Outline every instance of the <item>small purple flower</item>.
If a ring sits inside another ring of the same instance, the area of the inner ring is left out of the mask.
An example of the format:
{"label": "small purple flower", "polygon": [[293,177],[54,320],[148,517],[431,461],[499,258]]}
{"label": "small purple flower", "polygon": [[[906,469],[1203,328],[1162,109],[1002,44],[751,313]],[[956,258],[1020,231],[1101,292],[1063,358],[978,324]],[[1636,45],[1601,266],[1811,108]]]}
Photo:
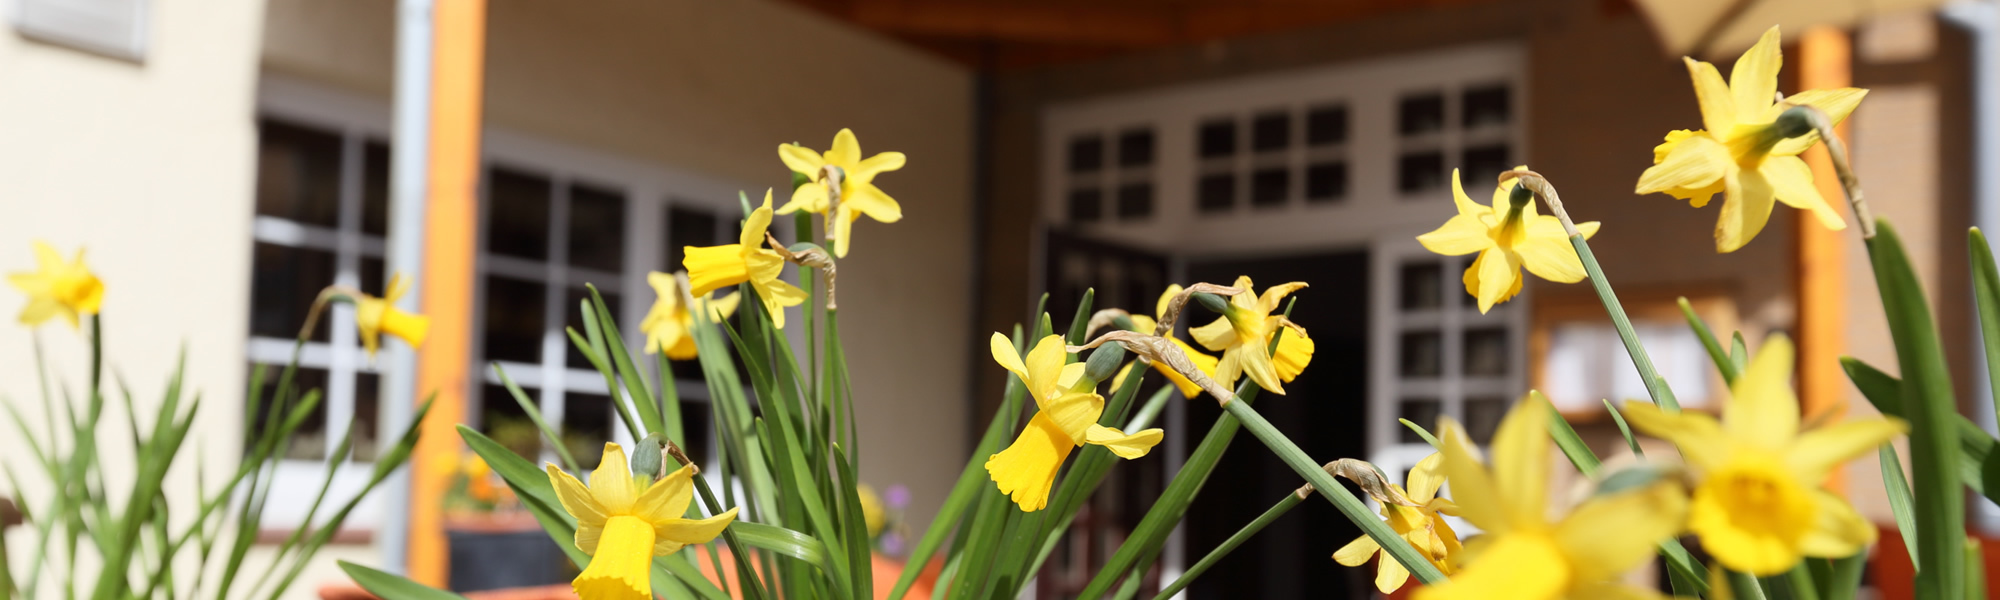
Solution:
{"label": "small purple flower", "polygon": [[891,556],[902,556],[905,551],[903,537],[897,532],[891,531],[883,534],[879,540],[879,546],[881,551],[885,554]]}
{"label": "small purple flower", "polygon": [[885,496],[886,504],[891,508],[899,511],[907,507],[911,500],[911,495],[907,487],[901,484],[891,485],[886,491]]}

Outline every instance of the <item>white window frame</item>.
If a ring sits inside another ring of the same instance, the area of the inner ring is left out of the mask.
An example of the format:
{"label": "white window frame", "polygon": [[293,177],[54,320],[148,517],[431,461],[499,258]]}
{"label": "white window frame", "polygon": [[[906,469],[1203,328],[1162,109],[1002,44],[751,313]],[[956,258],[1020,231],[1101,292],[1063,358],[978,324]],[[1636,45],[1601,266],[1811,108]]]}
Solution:
{"label": "white window frame", "polygon": [[[1461,418],[1465,392],[1519,390],[1525,381],[1526,294],[1487,316],[1459,311],[1429,317],[1455,328],[1444,332],[1447,374],[1433,382],[1408,382],[1397,376],[1397,346],[1404,323],[1397,296],[1400,264],[1418,254],[1436,259],[1413,240],[1455,214],[1448,186],[1416,197],[1397,190],[1397,157],[1407,145],[1395,126],[1399,99],[1410,93],[1442,89],[1447,103],[1445,131],[1410,140],[1445,151],[1447,165],[1457,164],[1466,143],[1505,140],[1517,165],[1530,156],[1526,48],[1519,42],[1499,41],[1215,81],[1171,86],[1084,99],[1051,106],[1041,114],[1041,210],[1048,226],[1064,226],[1090,237],[1169,255],[1174,281],[1184,279],[1187,258],[1299,254],[1340,249],[1365,249],[1371,257],[1371,309],[1368,457],[1397,480],[1424,454],[1397,442],[1399,399],[1414,386],[1431,386],[1439,392],[1441,414]],[[1198,125],[1220,115],[1239,115],[1236,163],[1243,174],[1275,157],[1257,155],[1249,145],[1251,117],[1272,109],[1292,110],[1292,140],[1283,158],[1294,175],[1284,205],[1252,206],[1248,181],[1238,180],[1236,207],[1227,213],[1202,213],[1197,205],[1197,179],[1206,166],[1198,154]],[[1154,200],[1149,218],[1118,219],[1112,182],[1124,180],[1125,171],[1116,166],[1117,134],[1137,126],[1154,127]],[[1068,193],[1076,180],[1067,169],[1070,140],[1095,132],[1105,139],[1103,211],[1094,223],[1068,224]],[[1509,328],[1510,374],[1500,380],[1466,381],[1457,375],[1459,336],[1466,324],[1497,323]],[[1508,124],[1469,132],[1459,127],[1460,91],[1500,83],[1511,92]],[[1343,158],[1347,165],[1347,189],[1337,202],[1305,202],[1306,165],[1321,157]],[[1347,139],[1335,147],[1311,147],[1306,142],[1306,116],[1313,107],[1345,104],[1348,121]],[[1165,577],[1172,578],[1189,564],[1178,527],[1164,556]],[[1459,273],[1447,268],[1446,307],[1455,307]],[[1471,196],[1482,203],[1490,194],[1492,182],[1465,182]],[[1170,435],[1166,456],[1181,457],[1191,442]],[[1186,419],[1182,403],[1170,405],[1168,423],[1183,430]],[[1033,287],[1045,281],[1041,255],[1030,262]],[[1169,475],[1181,466],[1175,457],[1160,466]],[[1335,281],[1321,283],[1326,293],[1340,293]]]}
{"label": "white window frame", "polygon": [[[680,271],[679,265],[663,265],[669,208],[679,206],[716,214],[718,241],[728,241],[741,210],[736,193],[754,189],[746,184],[572,145],[489,125],[483,131],[482,184],[494,166],[527,170],[547,177],[552,186],[550,254],[547,263],[490,255],[485,246],[487,219],[481,214],[471,366],[479,375],[465,392],[469,410],[485,401],[514,402],[511,397],[482,398],[481,383],[501,383],[482,354],[486,275],[501,273],[547,285],[541,358],[537,363],[501,362],[511,379],[531,394],[538,394],[542,415],[553,427],[562,427],[567,392],[606,394],[605,381],[597,371],[566,366],[568,339],[562,330],[572,309],[565,301],[568,281],[587,281],[622,296],[617,317],[628,349],[640,358],[646,337],[636,330],[654,299],[646,279],[649,271]],[[388,102],[284,75],[264,72],[259,80],[257,115],[339,133],[343,140],[341,214],[343,226],[351,216],[355,225],[336,231],[255,215],[254,240],[296,246],[306,239],[335,239],[340,245],[336,281],[351,286],[359,283],[359,256],[382,257],[386,242],[379,236],[359,234],[362,148],[366,139],[390,140],[392,116]],[[572,181],[621,192],[626,201],[624,269],[616,274],[574,269],[567,264],[568,190]],[[333,309],[329,343],[308,342],[300,366],[329,369],[325,399],[329,424],[345,422],[354,411],[353,372],[376,372],[357,343],[351,307],[343,305]],[[324,472],[324,460],[280,460],[265,522],[275,528],[299,524]],[[344,502],[362,487],[373,465],[349,462],[337,467],[328,501]],[[360,504],[347,521],[347,529],[372,529],[392,506],[398,511],[407,499],[386,499],[377,493]],[[245,352],[252,362],[282,365],[289,361],[293,339],[251,338]],[[680,380],[675,387],[682,400],[706,403],[710,396],[705,381]],[[613,412],[613,440],[628,444],[632,441]],[[630,406],[631,398],[621,389],[609,394]],[[788,223],[773,223],[775,232],[789,232]],[[478,411],[468,410],[469,421],[477,427]],[[393,443],[392,434],[377,434],[383,444]],[[712,464],[716,452],[702,452]],[[339,438],[329,435],[329,451]]]}

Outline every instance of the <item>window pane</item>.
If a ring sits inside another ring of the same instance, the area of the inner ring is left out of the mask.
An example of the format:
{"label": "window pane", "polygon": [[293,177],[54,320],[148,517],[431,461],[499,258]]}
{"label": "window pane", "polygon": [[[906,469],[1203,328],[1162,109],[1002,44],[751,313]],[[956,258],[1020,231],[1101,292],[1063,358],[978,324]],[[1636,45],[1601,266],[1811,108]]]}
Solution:
{"label": "window pane", "polygon": [[1444,157],[1441,152],[1434,151],[1402,154],[1398,160],[1398,190],[1406,194],[1414,194],[1443,189],[1445,181]]}
{"label": "window pane", "polygon": [[1463,126],[1467,129],[1491,125],[1502,125],[1510,121],[1510,100],[1507,85],[1493,85],[1466,89],[1463,95]]}
{"label": "window pane", "polygon": [[[581,302],[590,297],[587,289],[579,287],[570,287],[563,305],[564,322],[579,332],[584,331],[584,324],[581,311]],[[621,330],[636,331],[638,323],[627,324],[620,322],[622,315],[621,311],[622,299],[619,294],[599,290],[613,321],[619,323]],[[595,368],[575,345],[569,342],[565,335],[564,346],[567,357],[566,364],[571,368],[590,369]],[[644,348],[634,347],[627,350],[632,350],[635,362],[640,360]],[[717,294],[727,293],[726,289]]]}
{"label": "window pane", "polygon": [[1464,403],[1465,426],[1469,436],[1475,444],[1482,446],[1489,445],[1508,408],[1508,403],[1504,398],[1492,397],[1478,397],[1476,398],[1467,398]]}
{"label": "window pane", "polygon": [[1497,185],[1499,175],[1513,166],[1509,161],[1507,145],[1503,144],[1492,144],[1465,148],[1463,152],[1464,185],[1467,190],[1488,190]]}
{"label": "window pane", "polygon": [[1068,200],[1068,214],[1071,222],[1089,222],[1098,220],[1102,214],[1102,191],[1097,188],[1084,188],[1071,190]]}
{"label": "window pane", "polygon": [[256,187],[256,214],[325,227],[338,227],[341,138],[335,133],[266,119],[259,122],[259,144]]}
{"label": "window pane", "polygon": [[385,261],[380,258],[363,257],[360,261],[360,289],[365,293],[379,297],[385,293],[386,280],[385,275]]}
{"label": "window pane", "polygon": [[485,292],[484,361],[540,362],[546,303],[545,284],[487,275]]}
{"label": "window pane", "polygon": [[[1408,420],[1432,431],[1436,431],[1441,405],[1440,400],[1433,398],[1406,398],[1401,400],[1398,413],[1399,418]],[[1399,424],[1397,428],[1399,432],[1400,443],[1419,444],[1428,443],[1412,430]]]}
{"label": "window pane", "polygon": [[1137,219],[1149,216],[1152,212],[1153,194],[1153,186],[1149,181],[1123,184],[1118,191],[1117,206],[1118,216],[1122,219]]}
{"label": "window pane", "polygon": [[352,462],[363,463],[373,462],[378,454],[380,439],[380,417],[380,376],[373,373],[356,373],[353,410],[354,420],[350,435],[353,442],[351,458]]}
{"label": "window pane", "polygon": [[1463,373],[1468,376],[1505,376],[1508,370],[1508,338],[1506,329],[1496,327],[1492,328],[1469,329],[1463,333]]}
{"label": "window pane", "polygon": [[686,439],[679,441],[683,449],[696,464],[706,466],[710,455],[710,446],[713,435],[712,408],[705,403],[683,401],[680,405],[682,428]]}
{"label": "window pane", "polygon": [[1343,162],[1330,162],[1310,165],[1307,169],[1306,196],[1308,201],[1330,202],[1344,198],[1347,192],[1348,178],[1347,164]]}
{"label": "window pane", "polygon": [[1307,144],[1314,146],[1338,144],[1347,142],[1348,130],[1348,113],[1345,105],[1330,105],[1312,109],[1307,118]]}
{"label": "window pane", "polygon": [[1198,129],[1198,153],[1201,158],[1227,157],[1235,154],[1237,142],[1236,124],[1233,120],[1225,118],[1202,123]]}
{"label": "window pane", "polygon": [[1405,310],[1417,310],[1436,309],[1442,305],[1442,266],[1433,261],[1404,264],[1399,274],[1400,297],[1400,307]]}
{"label": "window pane", "polygon": [[1119,153],[1118,162],[1121,167],[1140,167],[1152,164],[1154,157],[1154,132],[1150,129],[1137,129],[1126,131],[1119,136]]}
{"label": "window pane", "polygon": [[1252,146],[1255,151],[1260,152],[1276,151],[1285,149],[1290,144],[1291,116],[1288,112],[1271,112],[1257,115],[1254,119],[1252,127],[1253,141]]}
{"label": "window pane", "polygon": [[1217,173],[1202,176],[1198,183],[1197,206],[1200,212],[1224,212],[1234,207],[1235,175],[1231,173]]}
{"label": "window pane", "polygon": [[1402,97],[1399,102],[1398,115],[1398,130],[1401,135],[1409,136],[1440,131],[1443,129],[1445,108],[1443,94],[1435,92]]}
{"label": "window pane", "polygon": [[364,144],[363,185],[362,191],[363,209],[362,229],[364,233],[387,236],[391,172],[391,152],[387,144],[378,140],[369,140]]}
{"label": "window pane", "polygon": [[1072,139],[1069,145],[1069,170],[1074,173],[1096,172],[1102,167],[1104,160],[1104,143],[1102,137],[1097,135],[1088,135]]}
{"label": "window pane", "polygon": [[611,396],[569,391],[564,394],[564,410],[561,434],[564,445],[582,469],[595,469],[599,464],[605,443],[612,440],[612,427],[613,409]]}
{"label": "window pane", "polygon": [[1289,197],[1290,172],[1282,167],[1257,170],[1252,176],[1251,202],[1253,206],[1265,207],[1283,205]]}
{"label": "window pane", "polygon": [[[254,377],[257,369],[264,369],[263,387],[258,396],[257,411],[247,426],[246,448],[255,443],[258,437],[271,425],[281,426],[301,398],[314,389],[325,391],[329,373],[323,369],[301,367],[296,372],[293,383],[294,394],[276,415],[274,424],[273,409],[277,403],[278,382],[285,365],[260,365],[252,363],[248,372]],[[326,406],[322,400],[304,419],[288,438],[281,441],[280,454],[285,460],[325,460],[327,440]]]}
{"label": "window pane", "polygon": [[487,249],[496,254],[535,260],[546,260],[549,248],[549,207],[553,184],[545,177],[502,168],[494,168],[489,173]]}
{"label": "window pane", "polygon": [[703,247],[717,245],[717,229],[718,219],[713,212],[681,206],[671,206],[668,211],[667,237],[664,250],[664,265],[661,270],[668,272],[684,270],[683,260],[684,256],[683,251],[685,246]]}
{"label": "window pane", "polygon": [[568,261],[571,266],[616,273],[623,271],[626,200],[622,192],[578,184],[570,187],[570,209]]}
{"label": "window pane", "polygon": [[[481,389],[481,418],[479,430],[497,443],[529,461],[539,463],[542,444],[541,433],[517,401],[505,387],[497,384],[484,384]],[[540,389],[524,387],[523,391],[536,410],[540,411]],[[583,461],[583,456],[577,456],[579,461]]]}
{"label": "window pane", "polygon": [[[335,269],[335,256],[333,252],[259,242],[254,245],[253,260],[251,321],[250,328],[252,336],[295,339],[303,326],[306,316],[319,293],[327,286],[334,283]],[[322,325],[314,328],[313,341],[327,341],[329,327]]]}
{"label": "window pane", "polygon": [[1442,339],[1438,331],[1416,331],[1402,334],[1400,348],[1400,374],[1405,377],[1438,377],[1442,372]]}

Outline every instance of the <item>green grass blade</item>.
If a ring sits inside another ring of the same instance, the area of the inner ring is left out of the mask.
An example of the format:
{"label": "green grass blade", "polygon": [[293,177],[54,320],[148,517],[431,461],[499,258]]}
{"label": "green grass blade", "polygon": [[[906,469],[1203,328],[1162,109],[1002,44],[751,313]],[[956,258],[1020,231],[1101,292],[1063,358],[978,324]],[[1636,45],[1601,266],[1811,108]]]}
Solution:
{"label": "green grass blade", "polygon": [[1441,448],[1441,442],[1430,432],[1418,424],[1407,419],[1398,418],[1398,422],[1415,433],[1423,440],[1434,448]]}
{"label": "green grass blade", "polygon": [[346,561],[338,561],[338,566],[350,576],[356,583],[369,592],[385,600],[466,600],[463,596],[429,587],[400,576],[380,571]]}
{"label": "green grass blade", "polygon": [[1644,452],[1621,413],[1607,398],[1603,402],[1609,414],[1635,456],[1644,457]]}
{"label": "green grass blade", "polygon": [[[2000,500],[2000,457],[1993,452],[1999,441],[1962,415],[1954,415],[1954,423],[1959,439],[1959,470],[1962,483],[1988,499]],[[1900,380],[1852,357],[1843,357],[1841,361],[1851,380],[1877,410],[1888,416],[1904,418],[1900,396],[1901,384]]]}
{"label": "green grass blade", "polygon": [[1855,555],[1830,561],[1831,567],[1826,586],[1822,588],[1824,600],[1856,600],[1862,579],[1863,570],[1866,565],[1867,554],[1865,551]]}
{"label": "green grass blade", "polygon": [[746,546],[773,552],[803,561],[826,572],[830,572],[830,559],[824,544],[806,534],[780,527],[739,521],[729,526]]}
{"label": "green grass blade", "polygon": [[1909,416],[1919,550],[1925,569],[1917,574],[1916,596],[1926,598],[1956,598],[1964,595],[1965,566],[1963,554],[1964,502],[1961,487],[1959,434],[1954,418],[1958,415],[1943,352],[1922,288],[1893,226],[1878,220],[1877,236],[1866,242],[1898,357],[1904,411]]}
{"label": "green grass blade", "polygon": [[1972,277],[1972,283],[1989,383],[1989,390],[1996,408],[2000,408],[2000,267],[1996,267],[1993,252],[1983,232],[1975,227],[1969,231],[1969,248]]}
{"label": "green grass blade", "polygon": [[1897,529],[1902,537],[1914,570],[1919,570],[1922,563],[1917,551],[1918,545],[1918,530],[1915,523],[1915,502],[1899,458],[1892,444],[1884,444],[1878,448],[1878,459],[1886,493]]}
{"label": "green grass blade", "polygon": [[560,435],[543,417],[540,409],[535,403],[506,373],[504,369],[498,362],[493,362],[491,367],[513,399],[537,428],[552,447],[566,470],[573,472],[581,472],[579,464],[568,449]]}
{"label": "green grass blade", "polygon": [[[1689,553],[1678,540],[1669,539],[1658,544],[1658,552],[1666,563],[1671,584],[1676,592],[1697,595],[1708,593],[1708,572]],[[1601,467],[1600,461],[1559,413],[1551,409],[1550,435],[1572,464],[1587,478],[1594,478]],[[1636,444],[1628,434],[1628,443]]]}
{"label": "green grass blade", "polygon": [[936,515],[910,554],[905,564],[918,566],[905,569],[890,592],[888,600],[901,600],[935,552],[949,536],[952,530],[951,524],[957,522],[981,497],[978,493],[982,487],[989,485],[983,461],[999,448],[1006,435],[1011,432],[1011,415],[1018,414],[1025,390],[1019,379],[1009,374],[1003,400],[990,421],[988,427]]}
{"label": "green grass blade", "polygon": [[[632,403],[637,405],[639,418],[646,431],[632,431],[634,439],[642,439],[646,433],[663,430],[664,425],[657,406],[651,400],[654,396],[644,376],[635,365],[616,324],[616,320],[611,314],[595,286],[586,284],[591,300],[597,311],[597,323],[603,330],[603,339],[607,354],[624,384]],[[615,401],[622,402],[614,391],[613,396]]]}
{"label": "green grass blade", "polygon": [[1593,289],[1598,296],[1619,335],[1653,402],[1669,413],[1679,412],[1680,406],[1665,380],[1659,376],[1645,349],[1638,338],[1629,318],[1590,249],[1589,245],[1581,234],[1570,235],[1569,241],[1576,251],[1587,273]]}
{"label": "green grass blade", "polygon": [[1725,383],[1733,383],[1738,372],[1736,363],[1731,359],[1731,355],[1722,346],[1706,323],[1695,313],[1691,304],[1686,297],[1678,297],[1677,303],[1684,317],[1723,376]]}

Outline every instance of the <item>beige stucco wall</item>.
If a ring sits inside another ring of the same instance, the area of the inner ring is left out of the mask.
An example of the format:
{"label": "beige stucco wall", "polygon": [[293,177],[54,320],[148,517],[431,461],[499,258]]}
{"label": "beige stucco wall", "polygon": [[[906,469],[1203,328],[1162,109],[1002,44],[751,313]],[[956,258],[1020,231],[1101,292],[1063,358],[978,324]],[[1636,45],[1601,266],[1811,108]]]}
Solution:
{"label": "beige stucco wall", "polygon": [[[255,0],[160,0],[151,2],[150,47],[142,63],[111,59],[27,39],[9,27],[0,31],[0,207],[0,272],[27,271],[35,265],[30,241],[47,240],[68,253],[85,246],[89,263],[108,286],[103,306],[109,374],[125,377],[148,426],[179,353],[186,350],[188,386],[202,395],[199,432],[170,474],[169,500],[179,507],[192,504],[195,446],[202,446],[210,479],[235,464],[243,387],[254,132],[251,115],[263,5]],[[32,423],[41,423],[43,412],[33,364],[33,336],[13,317],[25,301],[10,285],[0,297],[0,401],[20,409]],[[57,320],[38,332],[59,382],[82,396],[88,359],[84,336]],[[99,436],[113,496],[122,505],[133,470],[125,410],[112,398]],[[40,503],[47,488],[11,424],[0,438],[0,458],[20,473],[30,501]],[[7,534],[18,569],[30,558],[28,531]],[[43,591],[60,589],[58,574],[46,573]],[[0,494],[12,494],[11,485],[0,484]]]}
{"label": "beige stucco wall", "polygon": [[[966,375],[969,315],[971,79],[967,71],[907,47],[784,4],[767,1],[702,2],[694,0],[567,3],[495,0],[489,10],[486,122],[509,130],[642,162],[760,186],[786,186],[790,176],[775,154],[779,143],[797,141],[823,150],[840,127],[854,128],[868,153],[895,150],[909,155],[908,166],[875,181],[903,204],[905,219],[894,226],[864,220],[856,226],[855,248],[840,268],[841,326],[859,411],[864,480],[880,488],[902,482],[913,490],[912,524],[926,524],[966,460]],[[274,0],[269,8],[263,53],[263,69],[388,100],[392,85],[393,3],[386,0]]]}

